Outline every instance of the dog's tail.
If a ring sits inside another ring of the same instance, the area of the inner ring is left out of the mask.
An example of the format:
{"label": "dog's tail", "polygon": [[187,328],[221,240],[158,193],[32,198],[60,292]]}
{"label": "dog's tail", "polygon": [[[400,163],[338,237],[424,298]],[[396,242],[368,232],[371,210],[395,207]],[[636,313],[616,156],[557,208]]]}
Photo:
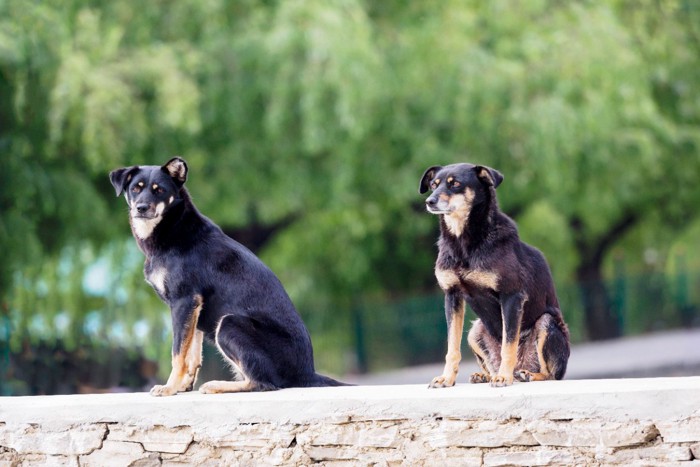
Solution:
{"label": "dog's tail", "polygon": [[355,386],[352,384],[341,382],[327,376],[315,373],[311,380],[307,382],[306,387],[326,387],[349,386]]}

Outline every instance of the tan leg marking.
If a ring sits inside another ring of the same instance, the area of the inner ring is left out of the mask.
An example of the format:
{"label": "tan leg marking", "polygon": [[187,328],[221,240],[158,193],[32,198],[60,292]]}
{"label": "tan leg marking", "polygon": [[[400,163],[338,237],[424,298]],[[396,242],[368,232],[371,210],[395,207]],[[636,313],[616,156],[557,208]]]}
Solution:
{"label": "tan leg marking", "polygon": [[197,303],[191,315],[190,321],[186,325],[185,333],[181,347],[178,352],[174,353],[171,361],[172,365],[172,369],[168,379],[165,385],[156,385],[151,389],[150,394],[154,396],[168,396],[173,395],[179,392],[191,391],[194,385],[201,362],[203,333],[197,330],[196,327],[202,306],[202,297],[198,295],[195,298]]}
{"label": "tan leg marking", "polygon": [[191,391],[195,385],[198,374],[202,364],[202,352],[204,332],[196,330],[190,347],[185,359],[185,362],[187,377],[190,381],[187,387],[186,391]]}
{"label": "tan leg marking", "polygon": [[473,324],[468,334],[467,340],[470,347],[477,358],[477,362],[482,369],[482,373],[473,373],[470,377],[470,382],[471,384],[491,382],[491,375],[495,374],[495,369],[491,368],[490,361],[478,342],[478,338],[480,333],[484,332],[483,324],[478,320],[473,323]]}
{"label": "tan leg marking", "polygon": [[539,329],[537,340],[537,354],[540,370],[538,373],[533,373],[527,370],[518,370],[515,375],[518,380],[523,382],[536,381],[542,381],[552,379],[552,376],[543,354],[543,348],[548,335],[546,328]]}
{"label": "tan leg marking", "polygon": [[491,385],[499,387],[511,385],[513,383],[515,366],[517,361],[517,357],[519,337],[519,332],[518,334],[513,342],[505,342],[505,332],[501,352],[501,363],[497,374],[491,378]]}
{"label": "tan leg marking", "polygon": [[205,394],[225,393],[244,392],[249,392],[254,391],[258,388],[249,380],[242,381],[210,381],[201,385],[198,392]]}
{"label": "tan leg marking", "polygon": [[[521,322],[517,321],[515,335],[512,341],[508,341],[506,325],[506,320],[502,318],[502,333],[501,356],[500,366],[497,374],[491,378],[491,386],[500,387],[511,385],[514,379],[514,371],[517,363],[518,349],[520,338],[520,330]],[[521,320],[522,318],[522,308],[527,300],[526,296],[521,299],[520,308]]]}
{"label": "tan leg marking", "polygon": [[465,309],[462,303],[461,309],[453,310],[453,315],[448,332],[448,351],[445,358],[446,363],[442,375],[434,378],[428,387],[434,388],[452,387],[455,383],[459,368],[459,364],[461,360],[461,342],[463,331]]}

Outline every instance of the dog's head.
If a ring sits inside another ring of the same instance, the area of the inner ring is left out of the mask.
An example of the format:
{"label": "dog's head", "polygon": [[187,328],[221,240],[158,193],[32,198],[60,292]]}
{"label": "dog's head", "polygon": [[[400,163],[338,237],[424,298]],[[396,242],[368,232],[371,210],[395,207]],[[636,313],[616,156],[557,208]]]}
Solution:
{"label": "dog's head", "polygon": [[431,195],[426,200],[426,207],[429,213],[442,215],[453,233],[458,237],[473,207],[485,201],[492,190],[496,188],[503,180],[503,175],[496,170],[489,167],[463,163],[444,166],[434,166],[427,169],[421,178],[419,190],[422,195],[432,189]]}
{"label": "dog's head", "polygon": [[129,215],[134,234],[141,239],[149,237],[155,227],[162,219],[165,213],[173,206],[182,200],[182,189],[187,177],[188,168],[186,162],[181,158],[175,157],[162,166],[135,166],[116,169],[110,173],[110,180],[115,189],[117,197],[123,193],[130,209]]}

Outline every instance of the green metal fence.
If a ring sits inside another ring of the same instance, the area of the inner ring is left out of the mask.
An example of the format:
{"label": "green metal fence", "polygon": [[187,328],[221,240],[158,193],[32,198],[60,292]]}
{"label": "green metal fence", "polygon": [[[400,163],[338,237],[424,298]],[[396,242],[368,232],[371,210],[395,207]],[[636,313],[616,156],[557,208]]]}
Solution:
{"label": "green metal fence", "polygon": [[[359,327],[355,329],[355,349],[358,370],[373,371],[439,361],[443,359],[446,346],[446,326],[442,293],[410,297],[400,300],[364,300],[357,308]],[[652,271],[626,275],[620,268],[613,279],[606,281],[612,313],[619,322],[624,335],[633,335],[674,328],[700,326],[700,271],[681,270],[669,275]],[[582,288],[580,284],[572,283],[558,286],[558,295],[561,307],[571,332],[572,341],[577,342],[586,340],[582,299]],[[466,329],[476,316],[468,308]]]}
{"label": "green metal fence", "polygon": [[[141,390],[169,372],[170,326],[167,308],[156,299],[139,278],[128,298],[92,297],[68,300],[59,290],[55,296],[28,296],[0,310],[0,395],[49,393],[110,388],[114,390]],[[374,371],[442,361],[446,346],[446,326],[443,305],[443,294],[436,292],[394,299],[357,296],[351,303],[327,303],[316,306],[299,305],[300,310],[312,336],[317,366],[320,370],[338,375],[348,372]],[[630,274],[619,265],[606,285],[613,313],[619,321],[624,334],[631,335],[681,327],[700,326],[700,270],[689,270],[679,260],[677,269],[671,273],[652,270]],[[581,284],[558,284],[560,304],[575,342],[586,340]],[[205,373],[212,379],[227,377],[228,371],[214,352],[208,349]],[[92,311],[81,314],[70,310],[86,303]],[[29,318],[21,314],[24,309],[32,311]],[[468,310],[467,321],[475,319],[475,315]]]}

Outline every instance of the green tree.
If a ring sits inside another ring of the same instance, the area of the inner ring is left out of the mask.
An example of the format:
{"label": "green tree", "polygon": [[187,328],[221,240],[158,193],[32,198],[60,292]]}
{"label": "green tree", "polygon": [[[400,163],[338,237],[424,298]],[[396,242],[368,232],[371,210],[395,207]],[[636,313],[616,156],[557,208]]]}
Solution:
{"label": "green tree", "polygon": [[[105,173],[121,165],[161,163],[174,154],[184,155],[191,167],[190,189],[199,208],[233,235],[249,235],[252,244],[282,279],[307,319],[323,321],[348,344],[347,329],[360,295],[394,297],[437,290],[432,275],[436,220],[423,212],[416,185],[426,166],[467,160],[494,166],[507,176],[499,190],[502,207],[521,222],[522,236],[545,251],[559,283],[574,278],[581,286],[587,335],[595,340],[620,334],[605,281],[604,261],[631,229],[647,229],[659,217],[674,234],[698,214],[699,116],[699,10],[692,0],[575,2],[449,1],[445,3],[347,0],[292,2],[243,2],[179,0],[170,4],[95,0],[29,2],[9,0],[0,3],[0,149],[5,170],[0,171],[0,249],[7,254],[0,266],[0,293],[4,298],[19,270],[91,244],[111,251],[129,236],[122,201],[115,200]],[[138,267],[128,280],[130,293],[143,288]]]}

